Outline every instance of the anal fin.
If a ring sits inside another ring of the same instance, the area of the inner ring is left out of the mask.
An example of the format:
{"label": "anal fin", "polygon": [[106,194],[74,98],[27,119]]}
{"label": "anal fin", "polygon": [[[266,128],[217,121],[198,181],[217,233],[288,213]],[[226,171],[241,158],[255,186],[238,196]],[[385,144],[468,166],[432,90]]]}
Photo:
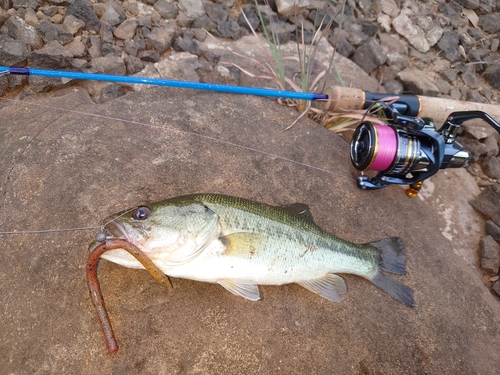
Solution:
{"label": "anal fin", "polygon": [[255,282],[245,279],[221,279],[216,281],[227,290],[236,295],[243,297],[252,301],[256,301],[260,299],[260,294],[258,286]]}
{"label": "anal fin", "polygon": [[340,276],[333,274],[328,274],[323,277],[318,279],[304,281],[297,283],[312,292],[321,296],[327,299],[335,302],[339,302],[345,299],[339,295],[347,292],[347,288],[344,280]]}

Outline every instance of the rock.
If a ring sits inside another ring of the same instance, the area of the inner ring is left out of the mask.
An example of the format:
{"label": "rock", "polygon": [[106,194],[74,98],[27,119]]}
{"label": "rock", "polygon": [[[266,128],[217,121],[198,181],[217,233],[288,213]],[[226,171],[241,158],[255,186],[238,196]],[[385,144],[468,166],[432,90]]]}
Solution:
{"label": "rock", "polygon": [[440,2],[439,5],[439,9],[442,14],[447,17],[447,18],[453,27],[454,28],[458,28],[458,27],[462,20],[460,15],[458,12],[462,11],[460,6],[457,7],[458,11],[451,6],[454,4],[449,4],[444,2]]}
{"label": "rock", "polygon": [[480,257],[481,267],[495,275],[499,273],[498,272],[500,267],[500,246],[493,238],[493,237],[488,235],[482,238],[480,242]]}
{"label": "rock", "polygon": [[101,26],[100,30],[99,35],[103,43],[104,42],[109,43],[113,43],[115,42],[113,32],[113,27],[105,21],[101,21]]}
{"label": "rock", "polygon": [[198,57],[201,53],[198,43],[192,39],[192,33],[188,33],[184,32],[184,36],[182,38],[180,37],[177,38],[172,45],[175,50],[182,52],[187,52],[191,54],[198,55]]}
{"label": "rock", "polygon": [[500,44],[500,40],[497,38],[492,39],[492,40],[490,48],[492,52],[497,52],[498,49]]}
{"label": "rock", "polygon": [[372,37],[378,32],[378,25],[375,23],[371,21],[367,20],[363,20],[358,23],[361,27],[361,31],[367,36],[371,38]]}
{"label": "rock", "polygon": [[98,32],[100,28],[100,22],[92,7],[88,1],[84,0],[75,0],[66,8],[65,16],[72,15],[77,18],[81,20],[85,23],[85,30],[90,30]]}
{"label": "rock", "polygon": [[435,83],[435,84],[438,88],[440,93],[446,95],[448,95],[450,92],[452,88],[451,84],[444,80],[440,79],[438,79]]}
{"label": "rock", "polygon": [[127,55],[126,57],[125,55],[124,61],[126,65],[127,71],[128,74],[131,75],[135,74],[139,72],[143,69],[144,65],[141,59],[135,56],[131,56]]}
{"label": "rock", "polygon": [[471,153],[471,162],[475,162],[478,161],[481,156],[485,155],[487,151],[485,145],[476,139],[472,138],[465,137],[460,139],[460,143]]}
{"label": "rock", "polygon": [[28,44],[22,41],[12,40],[8,40],[3,42],[0,41],[0,61],[2,65],[11,66],[20,65],[25,62],[28,56]]}
{"label": "rock", "polygon": [[31,67],[40,67],[54,69],[58,69],[65,68],[71,65],[73,59],[73,55],[64,47],[56,41],[54,40],[45,45],[42,49],[36,50],[31,52],[28,57],[28,62]]}
{"label": "rock", "polygon": [[500,281],[496,281],[492,286],[492,290],[495,291],[496,294],[500,296]]}
{"label": "rock", "polygon": [[149,5],[144,4],[141,2],[129,2],[127,6],[126,5],[126,10],[133,14],[134,15],[140,17],[149,16],[157,22],[159,22],[161,18],[160,14],[153,7]]}
{"label": "rock", "polygon": [[72,15],[66,15],[63,21],[62,28],[64,31],[73,35],[77,34],[85,25],[85,24],[86,23]]}
{"label": "rock", "polygon": [[377,17],[377,22],[379,23],[381,30],[387,33],[389,33],[391,30],[391,26],[392,22],[391,18],[388,15],[382,14]]}
{"label": "rock", "polygon": [[430,48],[429,44],[421,27],[413,24],[410,18],[406,14],[402,13],[400,15],[393,19],[392,24],[397,33],[404,37],[412,46],[420,52],[424,53],[428,52]]}
{"label": "rock", "polygon": [[147,46],[145,42],[141,37],[136,35],[132,40],[126,40],[124,43],[124,52],[131,56],[137,56],[138,52],[141,50],[145,49]]}
{"label": "rock", "polygon": [[485,145],[486,151],[486,155],[489,156],[495,156],[499,154],[499,146],[497,140],[495,136],[491,136],[484,139],[483,144]]}
{"label": "rock", "polygon": [[290,16],[296,14],[294,13],[300,14],[304,8],[308,7],[310,3],[309,0],[276,0],[276,7],[279,14],[285,16]]}
{"label": "rock", "polygon": [[[249,31],[253,30],[257,30],[260,24],[260,20],[254,6],[252,5],[247,4],[242,7],[242,11],[238,19],[238,25],[243,28],[244,28]],[[246,20],[243,15],[243,13],[246,17]]]}
{"label": "rock", "polygon": [[240,38],[244,35],[245,35],[244,29],[241,29],[238,24],[234,19],[231,18],[227,21],[223,22],[218,25],[217,30],[219,31],[218,35],[224,38],[230,38],[234,40],[236,40]]}
{"label": "rock", "polygon": [[370,41],[364,44],[357,48],[353,55],[352,60],[364,70],[368,73],[371,72],[385,63],[387,59],[387,55],[378,43],[373,38]]}
{"label": "rock", "polygon": [[384,88],[387,93],[398,95],[403,93],[404,89],[402,84],[398,81],[396,80],[392,80],[390,81],[389,81],[384,84]]}
{"label": "rock", "polygon": [[155,49],[160,55],[169,49],[177,33],[175,29],[167,27],[154,27],[149,35],[146,36],[146,44]]}
{"label": "rock", "polygon": [[439,93],[439,90],[432,80],[427,74],[422,71],[418,70],[405,70],[397,74],[397,77],[401,82],[406,91],[412,94],[418,95],[435,96]]}
{"label": "rock", "polygon": [[46,44],[54,40],[55,40],[62,44],[66,44],[73,40],[73,34],[68,32],[64,30],[61,26],[53,24],[46,20],[41,20],[36,26],[35,28],[41,36]]}
{"label": "rock", "polygon": [[155,50],[144,50],[146,51],[141,51],[138,56],[141,60],[145,62],[156,63],[160,60],[160,56],[158,52]]}
{"label": "rock", "polygon": [[99,105],[109,101],[117,98],[126,94],[125,90],[124,89],[121,85],[117,84],[110,84],[102,88],[100,97],[98,101]]}
{"label": "rock", "polygon": [[64,46],[74,57],[83,57],[86,53],[86,48],[84,44],[83,44],[81,40],[81,36],[76,36],[73,41]]}
{"label": "rock", "polygon": [[42,39],[37,32],[35,28],[27,24],[24,20],[17,16],[11,16],[3,25],[0,31],[6,34],[15,40],[19,40],[24,42],[30,45],[34,49],[38,49],[42,47],[43,43]]}
{"label": "rock", "polygon": [[442,73],[443,78],[444,78],[449,82],[453,84],[459,72],[457,69],[448,69]]}
{"label": "rock", "polygon": [[229,9],[227,5],[225,4],[216,4],[206,3],[204,6],[205,11],[209,18],[213,20],[216,24],[220,24],[227,21],[227,20],[229,16]]}
{"label": "rock", "polygon": [[496,241],[500,241],[500,226],[499,226],[492,221],[491,220],[487,220],[485,224],[485,230],[486,234],[491,236]]}
{"label": "rock", "polygon": [[495,156],[490,155],[490,156],[485,157],[482,161],[483,170],[485,174],[489,177],[496,179],[500,179],[500,160]]}
{"label": "rock", "polygon": [[496,89],[500,89],[500,63],[496,63],[498,64],[492,64],[487,67],[483,74],[483,77],[488,84],[492,87]]}
{"label": "rock", "polygon": [[198,60],[198,56],[185,52],[174,54],[167,59],[155,64],[155,67],[160,74],[161,77],[167,79],[173,79],[173,78],[185,81],[199,82],[199,77],[195,70],[202,66],[201,65]]}
{"label": "rock", "polygon": [[25,8],[30,8],[34,10],[37,10],[40,5],[38,1],[36,0],[12,0],[12,6],[14,9]]}
{"label": "rock", "polygon": [[114,33],[115,37],[121,39],[128,40],[133,38],[136,32],[137,26],[137,21],[134,19],[129,19],[120,24],[114,31]]}
{"label": "rock", "polygon": [[106,22],[112,26],[115,26],[120,24],[125,21],[127,17],[125,11],[121,5],[120,3],[110,3],[105,12],[101,20]]}
{"label": "rock", "polygon": [[446,31],[441,38],[438,43],[438,47],[444,52],[447,59],[452,62],[458,60],[460,56],[458,51],[459,39],[458,35],[455,33],[450,31]]}
{"label": "rock", "polygon": [[493,34],[499,31],[500,31],[500,13],[494,13],[490,14],[486,14],[479,17],[479,21],[478,24],[485,32]]}
{"label": "rock", "polygon": [[478,89],[479,85],[475,75],[468,72],[467,72],[462,75],[462,79],[467,87],[472,90]]}
{"label": "rock", "polygon": [[486,216],[491,218],[495,223],[495,224],[500,225],[500,184],[496,184],[485,188],[479,195],[477,199],[471,201],[471,205],[477,210]]}
{"label": "rock", "polygon": [[126,67],[124,62],[122,58],[114,56],[106,56],[104,57],[100,57],[96,58],[91,61],[91,69],[99,73],[119,75],[126,75]]}
{"label": "rock", "polygon": [[186,16],[190,18],[195,19],[204,15],[205,15],[205,13],[203,5],[201,0],[179,0],[178,3],[179,9],[183,12],[184,12]]}
{"label": "rock", "polygon": [[178,9],[176,3],[172,3],[165,0],[158,0],[154,5],[154,9],[165,19],[174,19],[177,17],[178,13]]}
{"label": "rock", "polygon": [[496,133],[496,130],[490,126],[474,125],[469,125],[465,124],[464,126],[467,134],[469,134],[478,140],[482,140],[486,138],[491,136]]}
{"label": "rock", "polygon": [[101,51],[102,46],[102,42],[100,38],[98,36],[94,35],[90,35],[89,38],[89,44],[88,53],[91,58],[94,59],[102,56],[102,49]]}

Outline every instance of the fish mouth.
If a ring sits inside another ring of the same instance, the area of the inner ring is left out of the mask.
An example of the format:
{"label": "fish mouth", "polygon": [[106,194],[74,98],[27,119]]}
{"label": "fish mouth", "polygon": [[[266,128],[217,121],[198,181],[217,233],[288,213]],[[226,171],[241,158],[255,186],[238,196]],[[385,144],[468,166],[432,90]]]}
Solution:
{"label": "fish mouth", "polygon": [[114,221],[107,223],[104,227],[104,229],[107,233],[115,238],[124,239],[130,242],[130,238],[127,234],[127,232],[122,224],[118,222],[112,222]]}

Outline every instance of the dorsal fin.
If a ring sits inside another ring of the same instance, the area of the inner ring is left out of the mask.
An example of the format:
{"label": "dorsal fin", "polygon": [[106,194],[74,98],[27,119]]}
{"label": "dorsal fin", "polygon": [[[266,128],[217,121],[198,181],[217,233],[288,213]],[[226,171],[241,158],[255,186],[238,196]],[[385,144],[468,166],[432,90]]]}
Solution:
{"label": "dorsal fin", "polygon": [[306,220],[314,223],[312,215],[308,205],[301,203],[292,203],[294,204],[284,205],[279,207]]}

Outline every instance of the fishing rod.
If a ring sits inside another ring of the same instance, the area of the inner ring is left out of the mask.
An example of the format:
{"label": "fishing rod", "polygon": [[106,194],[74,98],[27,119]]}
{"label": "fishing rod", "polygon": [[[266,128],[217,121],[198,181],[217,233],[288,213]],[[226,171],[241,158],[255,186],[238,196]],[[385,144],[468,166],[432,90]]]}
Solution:
{"label": "fishing rod", "polygon": [[317,101],[323,101],[324,110],[334,112],[346,112],[354,110],[366,110],[374,103],[388,96],[396,96],[397,100],[391,106],[402,115],[433,118],[436,122],[444,122],[450,113],[456,111],[483,111],[496,118],[500,118],[500,106],[496,105],[477,103],[416,95],[403,94],[397,95],[393,94],[375,93],[355,88],[332,86],[326,89],[324,93],[312,93],[228,85],[143,77],[127,76],[55,70],[8,66],[0,66],[0,76],[10,74],[41,76],[53,78],[60,78],[103,81],[133,84],[146,84],[158,86],[192,89],[227,93]]}
{"label": "fishing rod", "polygon": [[22,67],[16,67],[0,66],[0,76],[10,74],[40,76],[54,78],[59,78],[116,82],[130,84],[144,84],[160,86],[201,90],[238,94],[284,98],[303,100],[325,100],[329,97],[324,94],[311,93],[248,87],[185,81],[171,80],[156,78],[90,73],[67,71],[42,69]]}

